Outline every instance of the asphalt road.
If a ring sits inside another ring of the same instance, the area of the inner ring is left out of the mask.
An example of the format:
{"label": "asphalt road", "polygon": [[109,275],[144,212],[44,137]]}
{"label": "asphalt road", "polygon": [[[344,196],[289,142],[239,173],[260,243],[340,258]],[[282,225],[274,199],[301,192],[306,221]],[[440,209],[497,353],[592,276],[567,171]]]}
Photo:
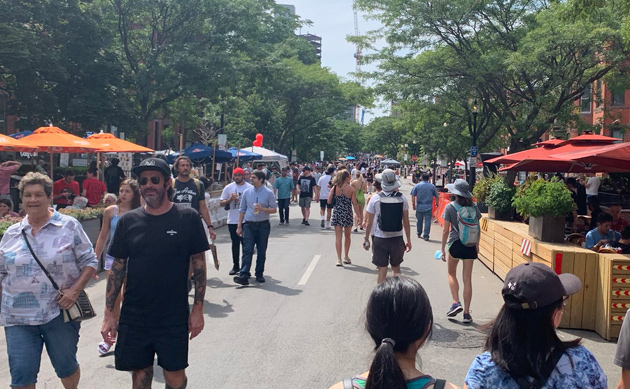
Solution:
{"label": "asphalt road", "polygon": [[[326,388],[342,379],[367,370],[371,361],[373,344],[364,328],[363,316],[367,299],[376,282],[376,272],[369,255],[361,246],[363,236],[354,233],[350,254],[353,264],[342,268],[335,267],[334,231],[320,229],[318,208],[312,208],[311,226],[300,225],[301,215],[297,205],[291,205],[291,226],[279,226],[277,215],[273,217],[265,277],[268,282],[244,287],[237,286],[228,274],[231,264],[229,231],[224,227],[217,231],[218,254],[223,263],[219,272],[209,267],[205,308],[205,329],[190,345],[188,376],[190,388]],[[445,263],[433,259],[433,253],[440,247],[441,228],[434,223],[429,243],[415,237],[415,220],[412,220],[412,251],[406,255],[402,267],[403,273],[417,279],[428,292],[433,308],[435,323],[432,339],[420,352],[423,371],[461,386],[469,366],[481,349],[485,339],[479,327],[494,317],[502,304],[500,293],[502,282],[478,261],[475,265],[473,277],[472,325],[464,325],[458,320],[447,320],[445,313],[451,303]],[[78,355],[82,371],[81,388],[130,388],[130,373],[115,371],[113,353],[102,357],[97,353],[102,315],[82,324]],[[563,337],[583,336],[585,345],[593,352],[609,378],[609,386],[615,387],[621,372],[612,363],[615,345],[588,331],[560,331]],[[38,388],[62,388],[44,352]],[[98,313],[104,310],[105,279],[89,283],[87,290]],[[8,387],[10,381],[4,331],[0,331],[0,387]],[[154,388],[163,387],[164,379],[158,367],[154,379]],[[409,181],[404,181],[403,190],[407,195],[412,187]]]}

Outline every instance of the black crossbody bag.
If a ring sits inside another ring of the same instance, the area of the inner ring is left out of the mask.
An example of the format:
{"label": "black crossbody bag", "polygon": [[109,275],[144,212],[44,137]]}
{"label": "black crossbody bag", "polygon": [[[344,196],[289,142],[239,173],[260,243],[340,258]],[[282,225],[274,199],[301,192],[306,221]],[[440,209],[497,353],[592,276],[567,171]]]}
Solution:
{"label": "black crossbody bag", "polygon": [[[90,319],[96,316],[95,311],[90,301],[86,292],[82,289],[76,301],[70,309],[60,309],[63,316],[64,322],[75,321],[82,321]],[[59,296],[63,295],[58,285],[47,270],[42,264],[34,252],[24,230],[22,230],[23,237],[32,256],[51,282],[53,286],[57,291]]]}

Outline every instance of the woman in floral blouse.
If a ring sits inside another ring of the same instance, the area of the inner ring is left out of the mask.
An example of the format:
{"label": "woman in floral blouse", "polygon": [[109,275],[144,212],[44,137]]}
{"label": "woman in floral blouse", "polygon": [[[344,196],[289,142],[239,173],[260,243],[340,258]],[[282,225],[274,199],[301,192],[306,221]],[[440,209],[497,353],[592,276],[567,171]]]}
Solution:
{"label": "woman in floral blouse", "polygon": [[[26,216],[21,222],[13,225],[6,231],[0,243],[0,280],[2,301],[0,305],[0,325],[4,326],[12,387],[35,388],[44,344],[57,374],[65,388],[77,388],[80,377],[80,371],[76,356],[80,325],[78,322],[65,322],[59,309],[68,309],[73,305],[89,280],[96,272],[98,262],[90,241],[77,220],[51,209],[53,184],[49,177],[39,173],[28,173],[19,184]],[[23,230],[37,257],[61,289],[59,294],[31,254],[22,235]]]}

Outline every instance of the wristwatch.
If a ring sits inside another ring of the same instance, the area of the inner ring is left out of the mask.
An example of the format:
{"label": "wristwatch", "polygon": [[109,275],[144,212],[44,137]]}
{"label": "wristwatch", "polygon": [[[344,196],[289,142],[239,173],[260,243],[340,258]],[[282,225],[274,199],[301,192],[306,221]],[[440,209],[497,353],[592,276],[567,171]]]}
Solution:
{"label": "wristwatch", "polygon": [[208,228],[209,229],[213,229],[213,225],[209,225]]}

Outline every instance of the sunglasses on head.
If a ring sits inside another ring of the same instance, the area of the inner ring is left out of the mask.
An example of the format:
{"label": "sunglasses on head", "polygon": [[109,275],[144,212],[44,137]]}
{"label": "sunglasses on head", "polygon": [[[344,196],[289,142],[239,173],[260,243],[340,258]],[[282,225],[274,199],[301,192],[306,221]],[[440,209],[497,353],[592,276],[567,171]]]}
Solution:
{"label": "sunglasses on head", "polygon": [[148,184],[149,180],[150,180],[152,184],[157,185],[161,182],[162,178],[163,177],[158,176],[154,176],[149,178],[145,177],[140,178],[138,181],[141,186],[144,186]]}

